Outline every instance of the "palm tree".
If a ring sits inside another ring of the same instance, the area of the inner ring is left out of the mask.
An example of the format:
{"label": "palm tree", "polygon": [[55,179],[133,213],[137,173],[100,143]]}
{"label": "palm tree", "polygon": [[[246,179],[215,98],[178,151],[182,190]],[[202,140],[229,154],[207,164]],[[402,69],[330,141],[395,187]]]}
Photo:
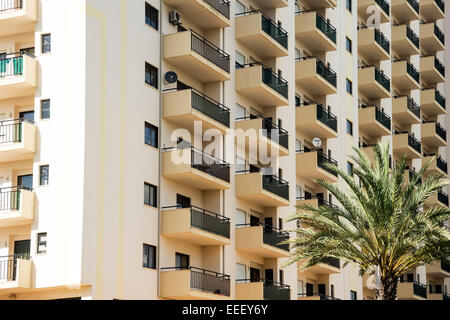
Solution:
{"label": "palm tree", "polygon": [[426,202],[442,188],[450,183],[443,175],[429,175],[419,183],[420,179],[433,160],[426,164],[408,183],[405,176],[407,172],[406,156],[402,158],[391,171],[390,167],[389,144],[385,147],[380,143],[374,147],[374,162],[361,150],[355,147],[356,156],[350,156],[357,165],[352,173],[360,180],[359,185],[354,177],[332,164],[327,167],[333,170],[346,182],[346,187],[331,184],[323,180],[317,180],[317,183],[329,191],[339,202],[341,206],[317,206],[307,205],[299,206],[297,212],[287,221],[297,221],[308,227],[296,229],[297,237],[289,240],[294,250],[286,266],[298,262],[303,270],[313,266],[330,257],[338,258],[344,262],[344,266],[350,263],[359,265],[361,277],[365,274],[374,275],[381,285],[376,286],[375,298],[379,300],[392,300],[397,298],[397,287],[400,276],[423,264],[442,259],[450,255],[450,232],[444,225],[444,221],[450,218],[450,210],[442,206],[427,206]]}

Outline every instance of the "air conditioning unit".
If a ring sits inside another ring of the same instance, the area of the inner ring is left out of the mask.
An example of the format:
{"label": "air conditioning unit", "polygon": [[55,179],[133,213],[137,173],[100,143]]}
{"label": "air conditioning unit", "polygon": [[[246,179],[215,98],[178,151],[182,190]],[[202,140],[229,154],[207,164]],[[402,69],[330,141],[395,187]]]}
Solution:
{"label": "air conditioning unit", "polygon": [[182,22],[181,14],[177,11],[175,10],[171,10],[169,14],[169,21],[174,25],[180,25]]}

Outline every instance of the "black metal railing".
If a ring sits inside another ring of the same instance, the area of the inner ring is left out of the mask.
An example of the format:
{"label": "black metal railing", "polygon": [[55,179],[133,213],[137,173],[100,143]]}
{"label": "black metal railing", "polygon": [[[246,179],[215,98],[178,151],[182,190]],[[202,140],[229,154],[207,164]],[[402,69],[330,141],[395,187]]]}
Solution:
{"label": "black metal railing", "polygon": [[195,267],[188,266],[186,267],[177,267],[161,268],[162,271],[173,271],[190,270],[190,288],[197,289],[202,291],[224,296],[230,296],[230,291],[231,279],[230,275],[223,274],[217,272]]}
{"label": "black metal railing", "polygon": [[329,265],[336,268],[340,269],[340,259],[339,259],[332,257],[329,257],[322,259],[321,262],[322,263]]}
{"label": "black metal railing", "polygon": [[26,190],[31,191],[34,189],[23,186],[14,186],[12,187],[0,188],[0,215],[2,211],[15,211],[20,210],[21,189],[22,190]]}
{"label": "black metal railing", "polygon": [[441,190],[440,190],[437,195],[438,201],[447,206],[449,205],[449,201],[448,194],[447,194]]}
{"label": "black metal railing", "polygon": [[191,167],[198,170],[220,179],[226,182],[230,182],[230,171],[231,165],[224,161],[202,151],[192,146],[188,142],[183,141],[183,142],[178,144],[176,147],[164,148],[163,151],[183,150],[190,149],[191,151],[190,163]]}
{"label": "black metal railing", "polygon": [[420,76],[419,72],[411,63],[407,62],[407,73],[412,77],[413,77],[415,81],[419,84],[420,84]]}
{"label": "black metal railing", "polygon": [[447,162],[440,157],[439,156],[436,160],[437,167],[441,170],[446,173],[448,172],[448,166]]}
{"label": "black metal railing", "polygon": [[281,128],[270,120],[266,118],[262,117],[262,134],[273,141],[278,142],[279,145],[285,147],[287,150],[289,147],[289,135],[287,131]]}
{"label": "black metal railing", "polygon": [[445,67],[436,56],[434,59],[434,63],[435,67],[444,78],[445,76]]}
{"label": "black metal railing", "polygon": [[444,140],[446,141],[446,129],[443,128],[440,124],[441,123],[436,122],[436,134]]}
{"label": "black metal railing", "polygon": [[337,75],[335,71],[333,71],[330,67],[320,60],[316,58],[316,72],[325,79],[331,84],[335,87],[337,86]]}
{"label": "black metal railing", "polygon": [[341,300],[339,299],[325,294],[317,293],[310,294],[304,293],[300,293],[302,294],[298,294],[299,299],[300,298],[305,297],[319,297],[319,299],[323,301],[330,300]]}
{"label": "black metal railing", "polygon": [[422,284],[417,282],[413,282],[413,291],[414,295],[415,295],[419,296],[423,298],[427,298],[427,293],[426,286]]}
{"label": "black metal railing", "polygon": [[216,213],[199,207],[193,206],[184,207],[180,205],[175,206],[163,207],[163,210],[182,209],[190,209],[191,225],[193,227],[228,238],[230,238],[230,218],[221,215]]}
{"label": "black metal railing", "polygon": [[408,96],[397,96],[394,98],[399,98],[406,97],[407,99],[407,109],[411,111],[414,115],[420,119],[421,117],[421,109],[419,105],[411,98]]}
{"label": "black metal railing", "polygon": [[295,13],[296,15],[309,13],[314,12],[316,16],[316,28],[326,35],[329,39],[335,43],[336,43],[337,39],[337,32],[335,27],[331,24],[329,20],[325,19],[321,14],[314,10],[306,10],[302,11],[299,11]]}
{"label": "black metal railing", "polygon": [[375,0],[375,1],[388,16],[390,16],[390,7],[389,3],[384,0]]}
{"label": "black metal railing", "polygon": [[443,293],[443,299],[444,301],[449,300],[450,300],[450,295],[446,293]]}
{"label": "black metal railing", "polygon": [[322,152],[321,151],[317,151],[317,165],[323,169],[327,171],[336,176],[338,175],[337,172],[332,169],[326,167],[325,165],[328,164],[332,164],[337,166],[337,161],[331,158]]}
{"label": "black metal railing", "polygon": [[289,183],[286,181],[276,176],[272,175],[262,175],[262,183],[263,189],[283,198],[287,200],[289,200]]}
{"label": "black metal railing", "polygon": [[224,16],[228,19],[230,19],[230,1],[228,0],[203,0],[207,3],[213,8]]}
{"label": "black metal railing", "polygon": [[408,26],[406,26],[406,34],[408,39],[418,48],[419,48],[420,44],[420,39],[418,35]]}
{"label": "black metal railing", "polygon": [[7,256],[4,256],[0,257],[0,282],[9,281],[14,281],[16,280],[17,272],[17,267],[18,261],[19,259],[26,260],[30,260],[31,258],[29,253],[25,254]]}
{"label": "black metal railing", "polygon": [[30,120],[26,119],[13,119],[11,120],[0,121],[0,144],[13,143],[18,143],[22,142],[23,136],[23,122],[27,122],[34,125],[34,122]]}
{"label": "black metal railing", "polygon": [[290,300],[290,286],[282,283],[276,282],[272,280],[260,279],[237,279],[235,283],[256,283],[263,282],[263,300]]}
{"label": "black metal railing", "polygon": [[375,111],[375,119],[386,128],[390,130],[391,130],[391,118],[380,108],[376,105],[362,105],[358,108],[365,108],[374,107]]}
{"label": "black metal railing", "polygon": [[226,107],[222,104],[201,92],[195,89],[191,88],[192,93],[191,96],[191,104],[193,108],[197,110],[211,118],[223,124],[228,127],[230,127],[230,109]]}
{"label": "black metal railing", "polygon": [[450,273],[450,261],[448,260],[443,259],[442,261],[441,259],[441,269],[445,271]]}
{"label": "black metal railing", "polygon": [[419,140],[409,133],[408,134],[408,145],[414,149],[419,153],[421,153],[421,142]]}
{"label": "black metal railing", "polygon": [[390,43],[389,41],[380,30],[375,28],[374,31],[374,37],[376,42],[388,53],[390,53]]}
{"label": "black metal railing", "polygon": [[381,71],[376,67],[374,67],[375,76],[375,80],[381,84],[386,90],[390,91],[391,85],[390,79]]}
{"label": "black metal railing", "polygon": [[419,13],[420,11],[420,6],[418,1],[416,0],[407,0],[407,1],[416,12]]}
{"label": "black metal railing", "polygon": [[446,109],[446,99],[436,88],[435,91],[435,97],[436,103],[437,101],[439,105],[445,109]]}
{"label": "black metal railing", "polygon": [[0,13],[7,11],[14,10],[18,10],[23,8],[23,0],[0,0]]}
{"label": "black metal railing", "polygon": [[317,119],[336,132],[337,132],[337,127],[338,121],[336,116],[328,110],[323,107],[323,106],[318,104],[317,107]]}
{"label": "black metal railing", "polygon": [[242,228],[262,226],[263,228],[263,243],[280,249],[286,251],[290,252],[289,244],[284,242],[289,240],[289,233],[276,228],[270,225],[259,223],[245,224],[237,224],[236,227],[238,228]]}
{"label": "black metal railing", "polygon": [[225,71],[229,73],[230,71],[230,56],[221,49],[209,41],[193,30],[191,28],[191,49],[205,58],[219,67]]}
{"label": "black metal railing", "polygon": [[443,0],[435,0],[436,5],[444,12],[445,12],[445,4]]}
{"label": "black metal railing", "polygon": [[439,40],[442,44],[445,44],[445,36],[441,29],[435,24],[434,25],[434,33],[435,35]]}

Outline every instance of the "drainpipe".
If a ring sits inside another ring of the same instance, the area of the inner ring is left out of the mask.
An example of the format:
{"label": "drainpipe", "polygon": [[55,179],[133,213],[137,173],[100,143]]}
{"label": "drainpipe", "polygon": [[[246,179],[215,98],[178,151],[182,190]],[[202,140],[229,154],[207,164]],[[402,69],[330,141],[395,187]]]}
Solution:
{"label": "drainpipe", "polygon": [[161,240],[160,242],[161,232],[161,187],[162,178],[161,180],[162,166],[162,154],[161,150],[162,142],[162,88],[163,81],[162,70],[163,66],[162,62],[163,48],[163,22],[162,15],[163,9],[163,5],[162,0],[160,0],[159,20],[160,22],[160,47],[159,84],[159,132],[158,137],[159,155],[158,178],[158,227],[157,260],[157,270],[158,274],[157,279],[157,296],[160,297],[160,272],[161,268],[160,264]]}

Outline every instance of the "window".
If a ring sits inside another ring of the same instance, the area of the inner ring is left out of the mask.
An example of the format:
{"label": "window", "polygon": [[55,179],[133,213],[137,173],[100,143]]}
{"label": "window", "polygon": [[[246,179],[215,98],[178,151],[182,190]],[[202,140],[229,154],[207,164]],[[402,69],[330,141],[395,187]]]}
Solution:
{"label": "window", "polygon": [[42,165],[44,166],[40,166],[40,184],[41,186],[48,185],[49,183],[49,165]]}
{"label": "window", "polygon": [[346,39],[346,50],[350,53],[352,53],[352,40],[350,40],[347,36]]}
{"label": "window", "polygon": [[303,280],[298,280],[297,283],[297,291],[298,295],[303,295],[303,289],[304,285]]}
{"label": "window", "polygon": [[148,183],[144,183],[144,204],[154,207],[157,207],[157,187],[149,184]]}
{"label": "window", "polygon": [[143,267],[146,268],[152,269],[156,269],[156,248],[157,247],[145,244],[143,246]]}
{"label": "window", "polygon": [[246,265],[237,263],[236,266],[236,280],[242,280],[247,279],[246,272]]}
{"label": "window", "polygon": [[240,2],[241,1],[236,1],[235,12],[236,15],[243,13],[247,10],[246,9],[245,5]]}
{"label": "window", "polygon": [[352,81],[351,81],[348,79],[346,79],[346,89],[347,93],[351,94],[351,95],[353,94],[353,90]]}
{"label": "window", "polygon": [[145,144],[158,148],[158,128],[146,122],[145,123]]}
{"label": "window", "polygon": [[190,256],[188,255],[182,254],[180,253],[176,253],[175,257],[176,267],[178,269],[187,269],[189,266],[190,268]]}
{"label": "window", "polygon": [[51,118],[50,117],[50,100],[46,99],[48,100],[41,100],[41,118],[42,120]]}
{"label": "window", "polygon": [[357,292],[352,290],[350,292],[350,300],[357,300]]}
{"label": "window", "polygon": [[238,69],[243,68],[246,63],[246,57],[242,54],[240,52],[236,51],[235,54],[236,65],[236,69]]}
{"label": "window", "polygon": [[347,174],[351,176],[353,176],[353,164],[351,162],[347,162]]}
{"label": "window", "polygon": [[334,286],[332,283],[330,286],[330,293],[331,297],[335,297]]}
{"label": "window", "polygon": [[246,115],[246,109],[240,105],[238,104],[237,103],[235,110],[235,120],[237,121],[241,121],[245,119]]}
{"label": "window", "polygon": [[283,230],[283,219],[281,218],[279,218],[278,224],[280,225],[278,226],[279,230]]}
{"label": "window", "polygon": [[38,233],[37,236],[37,254],[44,254],[46,253],[47,241],[47,233]]}
{"label": "window", "polygon": [[279,270],[279,280],[280,284],[284,284],[284,270]]}
{"label": "window", "polygon": [[43,34],[41,37],[41,47],[42,45],[41,52],[42,54],[46,54],[51,52],[51,34]]}
{"label": "window", "polygon": [[145,20],[146,24],[157,30],[159,30],[158,23],[158,10],[152,7],[152,6],[147,3],[146,2],[145,11]]}
{"label": "window", "polygon": [[351,135],[352,137],[353,135],[353,123],[349,120],[347,118],[346,122],[347,128],[347,134]]}
{"label": "window", "polygon": [[346,7],[348,11],[352,12],[352,0],[346,0]]}
{"label": "window", "polygon": [[158,89],[158,69],[151,65],[147,63],[145,63],[145,82],[151,86],[157,89]]}

